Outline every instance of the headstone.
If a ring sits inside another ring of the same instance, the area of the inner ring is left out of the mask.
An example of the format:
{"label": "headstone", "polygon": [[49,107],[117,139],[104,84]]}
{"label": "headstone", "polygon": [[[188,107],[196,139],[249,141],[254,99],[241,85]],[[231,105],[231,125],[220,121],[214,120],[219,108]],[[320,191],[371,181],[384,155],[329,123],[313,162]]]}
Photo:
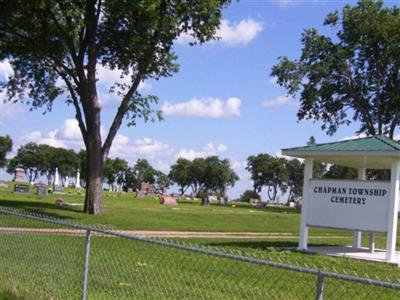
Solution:
{"label": "headstone", "polygon": [[69,176],[66,176],[65,178],[64,187],[67,188],[69,187]]}
{"label": "headstone", "polygon": [[290,203],[289,201],[289,207],[294,208],[296,206],[295,202],[291,201]]}
{"label": "headstone", "polygon": [[127,191],[129,193],[133,193],[133,188],[128,188]]}
{"label": "headstone", "polygon": [[155,192],[155,187],[152,185],[146,182],[142,182],[140,188],[140,192],[144,193],[146,195],[150,194],[154,194]]}
{"label": "headstone", "polygon": [[15,182],[25,182],[25,170],[22,168],[17,167],[15,170],[14,179]]}
{"label": "headstone", "polygon": [[227,205],[228,201],[228,196],[222,196],[218,198],[220,206],[221,205]]}
{"label": "headstone", "polygon": [[9,186],[5,183],[4,182],[0,182],[0,188],[8,188]]}
{"label": "headstone", "polygon": [[138,198],[142,198],[147,195],[146,192],[140,191],[140,190],[136,192],[136,197]]}
{"label": "headstone", "polygon": [[59,176],[58,169],[59,168],[55,168],[54,188],[53,192],[55,193],[62,194],[64,191],[62,185],[61,186]]}
{"label": "headstone", "polygon": [[268,204],[264,202],[259,199],[250,199],[250,203],[253,207],[257,207],[260,208],[264,207]]}
{"label": "headstone", "polygon": [[62,186],[60,185],[56,185],[55,184],[53,193],[60,194],[64,193],[64,190]]}
{"label": "headstone", "polygon": [[260,200],[258,199],[250,199],[250,204],[254,207],[256,207],[260,205]]}
{"label": "headstone", "polygon": [[64,200],[60,198],[56,200],[55,203],[56,206],[61,207],[66,206],[66,204]]}
{"label": "headstone", "polygon": [[203,197],[201,200],[201,205],[204,206],[210,205],[210,202],[209,197]]}
{"label": "headstone", "polygon": [[76,189],[81,188],[80,181],[80,171],[78,168],[77,172],[75,186]]}
{"label": "headstone", "polygon": [[15,184],[14,188],[14,192],[19,193],[29,193],[29,185],[25,184]]}
{"label": "headstone", "polygon": [[166,205],[178,205],[177,198],[170,196],[162,196],[161,199],[161,204]]}
{"label": "headstone", "polygon": [[38,184],[36,187],[36,194],[40,196],[44,196],[47,195],[47,186],[43,184]]}
{"label": "headstone", "polygon": [[60,185],[59,178],[58,168],[56,166],[55,171],[54,186],[58,186]]}

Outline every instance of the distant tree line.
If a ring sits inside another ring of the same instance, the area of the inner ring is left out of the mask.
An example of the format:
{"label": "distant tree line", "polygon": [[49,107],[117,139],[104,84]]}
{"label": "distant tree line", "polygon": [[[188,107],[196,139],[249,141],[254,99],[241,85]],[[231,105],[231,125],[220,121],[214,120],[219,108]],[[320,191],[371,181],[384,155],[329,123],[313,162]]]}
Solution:
{"label": "distant tree line", "polygon": [[[233,187],[239,179],[238,175],[233,171],[229,159],[220,159],[217,155],[204,158],[196,158],[192,160],[179,158],[171,167],[168,175],[156,169],[145,159],[139,159],[131,167],[126,160],[119,158],[107,158],[103,172],[103,180],[110,189],[135,190],[140,189],[141,182],[146,182],[155,186],[156,190],[164,190],[174,184],[178,186],[181,195],[188,193],[197,197],[203,197],[211,195],[225,196],[228,188]],[[15,156],[7,161],[6,156],[12,149],[12,139],[8,136],[0,136],[0,167],[5,167],[9,174],[14,174],[16,166],[25,169],[26,178],[30,182],[34,182],[41,177],[47,178],[48,185],[53,183],[55,169],[57,168],[63,184],[66,177],[75,178],[78,168],[81,174],[82,186],[86,185],[88,172],[86,160],[87,154],[85,150],[78,152],[68,149],[54,147],[42,144],[28,143],[19,147]],[[252,199],[260,199],[261,192],[265,191],[268,201],[277,202],[279,195],[287,195],[287,201],[295,201],[301,198],[303,182],[304,163],[297,159],[288,159],[281,157],[277,157],[264,153],[248,156],[246,170],[250,173],[253,184],[253,189],[244,191],[239,200],[248,202]],[[351,168],[334,165],[328,165],[318,162],[314,164],[313,178],[332,178],[353,179],[357,177],[357,171]],[[376,172],[368,171],[366,176],[370,179],[380,178]],[[311,137],[307,144],[315,144],[315,139]]]}
{"label": "distant tree line", "polygon": [[[227,187],[234,185],[239,178],[231,168],[229,160],[225,159],[219,159],[216,155],[205,158],[197,158],[192,161],[180,158],[171,167],[170,173],[166,174],[156,169],[145,159],[138,159],[132,167],[128,162],[121,158],[107,158],[103,171],[103,181],[112,189],[119,187],[126,191],[130,189],[135,190],[140,189],[141,182],[145,182],[155,186],[156,190],[165,190],[176,182],[182,195],[190,188],[192,193],[196,196],[203,196],[211,194],[225,195]],[[56,167],[61,178],[63,184],[67,176],[71,178],[75,177],[79,168],[83,187],[87,182],[87,154],[84,149],[79,152],[69,149],[53,147],[45,144],[28,143],[19,147],[15,156],[7,161],[5,157],[12,148],[12,141],[9,136],[0,137],[0,167],[6,167],[7,172],[13,176],[16,167],[24,168],[27,181],[34,182],[41,177],[46,177],[49,185],[53,183]]]}

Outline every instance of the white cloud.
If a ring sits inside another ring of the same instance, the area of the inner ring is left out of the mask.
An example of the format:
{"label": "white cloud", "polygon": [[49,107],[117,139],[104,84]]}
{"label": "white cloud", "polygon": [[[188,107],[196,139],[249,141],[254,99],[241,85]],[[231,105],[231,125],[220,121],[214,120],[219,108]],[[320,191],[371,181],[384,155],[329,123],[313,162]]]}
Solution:
{"label": "white cloud", "polygon": [[8,81],[9,77],[13,75],[14,73],[14,71],[8,59],[4,59],[6,60],[0,61],[0,76],[4,78],[4,80]]}
{"label": "white cloud", "polygon": [[117,134],[114,141],[110,151],[110,156],[114,156],[130,158],[132,157],[145,158],[151,158],[164,156],[171,155],[173,151],[172,147],[159,141],[150,138],[146,138],[135,140],[131,140],[126,136],[121,134]]}
{"label": "white cloud", "polygon": [[25,113],[27,110],[25,105],[21,103],[15,103],[7,101],[5,101],[4,93],[0,91],[0,124],[1,126],[5,125],[3,123],[4,121],[8,121],[23,113]]}
{"label": "white cloud", "polygon": [[82,139],[82,137],[78,122],[76,119],[66,119],[62,127],[56,131],[55,137],[60,138],[58,139],[74,140],[78,140]]}
{"label": "white cloud", "polygon": [[[110,156],[115,157],[117,156],[123,158],[147,158],[149,159],[157,157],[169,156],[173,154],[173,150],[170,145],[148,138],[133,140],[126,136],[121,134],[117,134],[110,150]],[[26,132],[19,140],[19,144],[25,144],[29,142],[34,142],[40,144],[46,144],[55,147],[60,147],[77,150],[84,149],[84,145],[78,125],[78,122],[74,119],[66,119],[61,127],[44,134],[38,131]]]}
{"label": "white cloud", "polygon": [[276,0],[276,3],[281,7],[285,8],[296,5],[304,3],[310,4],[316,4],[321,1],[319,0],[284,0]]}
{"label": "white cloud", "polygon": [[168,174],[170,170],[170,165],[161,160],[158,160],[156,164],[156,169],[161,171],[162,172],[166,174]]}
{"label": "white cloud", "polygon": [[78,126],[78,122],[74,119],[66,119],[63,124],[61,128],[52,130],[46,134],[36,131],[28,132],[21,137],[19,143],[24,144],[30,142],[34,142],[38,144],[46,144],[55,147],[60,147],[72,149],[77,150],[84,148],[83,140],[82,139],[80,130]]}
{"label": "white cloud", "polygon": [[260,23],[251,19],[244,19],[237,24],[233,24],[226,20],[222,20],[220,27],[217,32],[217,36],[220,37],[222,42],[230,46],[242,45],[246,45],[254,39],[257,35],[257,34],[261,32],[263,28]]}
{"label": "white cloud", "polygon": [[221,154],[227,150],[227,146],[223,144],[214,145],[213,143],[207,143],[202,149],[197,151],[193,149],[181,149],[177,155],[177,158],[184,158],[190,160],[192,160],[196,158],[204,158],[210,156],[217,155]]}
{"label": "white cloud", "polygon": [[[246,45],[252,41],[263,29],[263,27],[261,23],[249,18],[241,20],[239,23],[233,23],[225,19],[221,20],[220,26],[216,32],[216,36],[221,39],[215,41],[211,41],[208,43],[213,43],[217,42],[225,44],[229,46],[242,46]],[[177,42],[181,44],[187,44],[194,41],[194,38],[188,33],[184,33],[179,36]]]}
{"label": "white cloud", "polygon": [[194,98],[188,101],[179,103],[172,103],[166,102],[163,104],[161,109],[164,115],[180,116],[203,117],[215,118],[230,117],[236,117],[240,116],[240,110],[241,100],[238,98],[232,97],[224,101],[218,98]]}
{"label": "white cloud", "polygon": [[270,108],[279,106],[290,105],[296,105],[295,100],[294,102],[293,98],[286,96],[280,96],[276,98],[271,100],[264,101],[262,104],[263,107]]}
{"label": "white cloud", "polygon": [[[103,107],[113,107],[118,105],[121,101],[121,97],[116,92],[112,93],[109,92],[111,87],[116,83],[128,85],[128,87],[131,83],[131,77],[129,74],[121,78],[122,73],[121,70],[117,69],[112,70],[101,65],[98,65],[97,67],[98,89],[100,102]],[[141,81],[138,87],[138,91],[143,93],[151,90],[152,86],[150,82],[146,81]]]}
{"label": "white cloud", "polygon": [[276,77],[271,77],[268,79],[268,83],[276,87],[279,87],[279,85],[278,85]]}
{"label": "white cloud", "polygon": [[[22,114],[20,113],[26,112],[26,106],[20,103],[14,103],[7,100],[6,89],[2,89],[0,92],[0,127],[3,127],[3,122],[8,121],[12,119],[17,115]],[[14,74],[13,68],[9,62],[10,61],[6,59],[0,62],[0,81],[8,81],[9,77]]]}

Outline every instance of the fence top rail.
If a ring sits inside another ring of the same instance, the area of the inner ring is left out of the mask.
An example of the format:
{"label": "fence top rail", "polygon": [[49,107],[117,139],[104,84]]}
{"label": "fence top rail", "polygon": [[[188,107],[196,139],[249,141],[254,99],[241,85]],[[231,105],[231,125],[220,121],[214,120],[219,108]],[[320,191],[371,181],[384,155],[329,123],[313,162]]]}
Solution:
{"label": "fence top rail", "polygon": [[304,267],[282,263],[270,260],[260,259],[207,248],[203,246],[186,244],[173,241],[163,240],[136,235],[90,225],[72,222],[73,221],[58,218],[43,214],[17,209],[0,206],[0,213],[39,221],[63,226],[85,231],[92,233],[98,233],[104,235],[130,239],[163,246],[184,250],[191,252],[229,259],[250,263],[305,273],[349,281],[376,286],[395,289],[400,289],[400,283],[396,283],[361,277],[345,274],[335,273],[313,268]]}

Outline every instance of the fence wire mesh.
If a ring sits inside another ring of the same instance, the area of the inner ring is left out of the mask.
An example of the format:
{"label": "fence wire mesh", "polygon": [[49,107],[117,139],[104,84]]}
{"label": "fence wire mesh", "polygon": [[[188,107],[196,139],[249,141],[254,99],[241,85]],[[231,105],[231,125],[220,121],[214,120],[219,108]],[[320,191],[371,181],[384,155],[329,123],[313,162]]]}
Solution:
{"label": "fence wire mesh", "polygon": [[213,248],[160,239],[146,238],[113,231],[76,224],[70,221],[7,208],[0,208],[0,292],[12,294],[15,299],[267,299],[400,299],[400,284],[369,279],[290,264],[276,256],[272,260],[262,255],[262,251],[242,251],[223,248]]}

